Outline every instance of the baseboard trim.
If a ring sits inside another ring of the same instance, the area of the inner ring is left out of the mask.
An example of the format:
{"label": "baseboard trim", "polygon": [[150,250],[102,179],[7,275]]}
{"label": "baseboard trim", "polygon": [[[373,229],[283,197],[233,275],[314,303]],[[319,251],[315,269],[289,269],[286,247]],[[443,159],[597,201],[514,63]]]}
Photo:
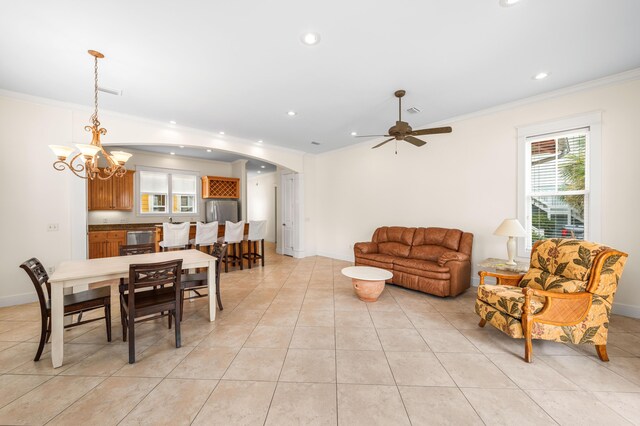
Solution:
{"label": "baseboard trim", "polygon": [[640,318],[640,307],[638,306],[625,304],[615,303],[615,301],[612,308],[612,312],[615,314],[625,316],[636,318]]}
{"label": "baseboard trim", "polygon": [[326,257],[334,259],[346,261],[350,262],[354,262],[354,256],[352,255],[348,256],[342,255],[338,255],[334,253],[322,252],[321,251],[316,253],[317,256]]}
{"label": "baseboard trim", "polygon": [[5,307],[23,304],[30,303],[37,301],[37,295],[33,292],[29,292],[31,293],[26,293],[8,296],[0,297],[0,307]]}

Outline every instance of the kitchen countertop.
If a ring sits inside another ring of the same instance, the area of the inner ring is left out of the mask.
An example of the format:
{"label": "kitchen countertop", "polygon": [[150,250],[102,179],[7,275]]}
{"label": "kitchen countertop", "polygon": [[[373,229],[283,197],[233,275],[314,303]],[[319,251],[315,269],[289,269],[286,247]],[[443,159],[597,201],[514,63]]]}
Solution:
{"label": "kitchen countertop", "polygon": [[88,225],[88,232],[95,231],[104,231],[127,230],[150,230],[155,231],[155,227],[161,225],[156,223],[120,223],[116,224],[108,224]]}

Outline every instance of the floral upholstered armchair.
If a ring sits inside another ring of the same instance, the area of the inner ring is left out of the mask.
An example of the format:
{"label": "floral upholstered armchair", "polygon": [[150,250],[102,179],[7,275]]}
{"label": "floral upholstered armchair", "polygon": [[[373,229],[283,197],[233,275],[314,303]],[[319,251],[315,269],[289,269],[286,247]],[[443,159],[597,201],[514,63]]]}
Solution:
{"label": "floral upholstered armchair", "polygon": [[[532,362],[532,338],[577,344],[593,344],[601,361],[608,361],[606,346],[610,314],[615,292],[628,254],[594,243],[570,239],[551,239],[536,242],[531,251],[530,269],[523,276],[503,275],[497,273],[481,271],[475,310],[481,318],[479,325],[481,327],[488,323],[512,337],[525,339],[525,361]],[[498,285],[489,285],[484,282],[486,277],[495,277]]]}

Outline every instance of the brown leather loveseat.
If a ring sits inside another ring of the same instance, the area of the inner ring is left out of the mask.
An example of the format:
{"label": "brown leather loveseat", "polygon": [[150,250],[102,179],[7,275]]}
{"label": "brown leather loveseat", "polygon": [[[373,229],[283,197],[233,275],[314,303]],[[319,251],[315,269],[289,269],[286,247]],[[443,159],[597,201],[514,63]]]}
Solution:
{"label": "brown leather loveseat", "polygon": [[471,271],[471,257],[473,234],[456,229],[432,228],[380,227],[374,233],[371,242],[359,242],[354,245],[355,265],[379,267],[393,272],[393,278],[387,282],[439,296],[456,296],[470,287]]}

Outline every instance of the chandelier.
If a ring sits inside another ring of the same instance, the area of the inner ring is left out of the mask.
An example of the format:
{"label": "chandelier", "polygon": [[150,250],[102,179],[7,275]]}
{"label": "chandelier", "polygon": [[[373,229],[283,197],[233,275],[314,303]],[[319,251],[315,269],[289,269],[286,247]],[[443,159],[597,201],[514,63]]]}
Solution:
{"label": "chandelier", "polygon": [[[124,166],[126,162],[132,155],[122,151],[114,151],[107,153],[100,143],[100,136],[107,133],[106,129],[100,127],[100,122],[98,118],[98,58],[105,58],[102,53],[89,49],[88,53],[94,57],[94,100],[95,110],[91,117],[91,126],[85,126],[85,131],[92,132],[92,140],[90,144],[75,144],[75,147],[80,151],[67,162],[67,158],[75,151],[75,148],[66,146],[56,145],[48,145],[59,159],[52,164],[56,170],[61,171],[68,169],[77,176],[86,179],[97,179],[106,180],[114,176],[121,177],[125,175],[126,171]],[[107,162],[107,167],[101,168],[98,165],[101,154]]]}

